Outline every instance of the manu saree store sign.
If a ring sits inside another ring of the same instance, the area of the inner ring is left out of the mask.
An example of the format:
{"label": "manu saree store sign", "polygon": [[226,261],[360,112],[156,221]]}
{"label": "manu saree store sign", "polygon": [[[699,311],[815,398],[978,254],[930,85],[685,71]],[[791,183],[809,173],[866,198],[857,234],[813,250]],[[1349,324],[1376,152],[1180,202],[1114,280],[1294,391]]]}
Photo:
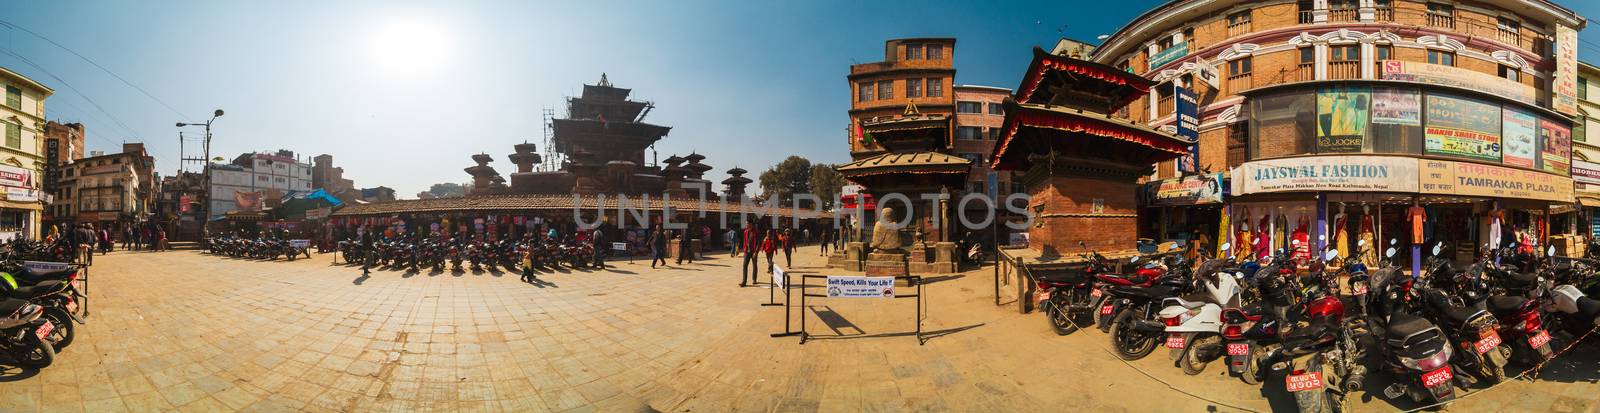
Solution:
{"label": "manu saree store sign", "polygon": [[1502,198],[1511,198],[1569,202],[1573,200],[1573,182],[1571,178],[1541,172],[1476,163],[1418,159],[1419,184],[1423,193]]}
{"label": "manu saree store sign", "polygon": [[1258,193],[1309,191],[1362,191],[1385,192],[1417,192],[1417,163],[1414,158],[1373,156],[1317,156],[1254,161],[1243,164],[1231,172],[1232,194],[1239,195]]}

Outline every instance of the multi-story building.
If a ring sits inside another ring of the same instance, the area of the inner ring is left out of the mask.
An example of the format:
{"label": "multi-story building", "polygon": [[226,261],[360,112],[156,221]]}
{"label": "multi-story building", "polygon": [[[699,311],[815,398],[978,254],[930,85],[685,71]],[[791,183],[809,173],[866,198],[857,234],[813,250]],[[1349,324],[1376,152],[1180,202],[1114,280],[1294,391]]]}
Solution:
{"label": "multi-story building", "polygon": [[344,168],[333,166],[333,157],[329,154],[322,154],[313,158],[313,165],[311,171],[313,189],[319,189],[346,202],[359,198],[359,194],[355,193],[355,187],[352,180],[343,177]]}
{"label": "multi-story building", "polygon": [[[61,177],[62,166],[83,158],[85,132],[84,125],[80,123],[61,123],[54,121],[48,121],[45,126],[44,158],[45,166],[41,188],[44,194],[56,194],[59,190],[58,183]],[[42,220],[48,225],[71,220],[75,217],[65,216],[57,216],[52,214],[54,208],[47,207],[44,212]]]}
{"label": "multi-story building", "polygon": [[955,94],[952,88],[955,74],[954,61],[955,38],[910,38],[885,41],[885,57],[883,61],[852,65],[847,79],[851,88],[850,126],[848,136],[852,157],[860,159],[884,153],[886,148],[870,139],[870,134],[862,129],[863,123],[898,118],[906,114],[909,106],[913,106],[921,115],[952,117],[955,107]]}
{"label": "multi-story building", "polygon": [[210,215],[216,217],[241,208],[237,201],[236,193],[250,198],[256,205],[247,205],[245,209],[258,210],[264,206],[269,206],[286,195],[298,192],[303,193],[312,191],[311,166],[299,160],[292,151],[280,150],[274,153],[244,153],[235,158],[231,164],[211,164]]}
{"label": "multi-story building", "polygon": [[154,201],[153,196],[159,183],[154,175],[154,160],[145,150],[142,143],[124,144],[123,152],[89,157],[58,167],[60,178],[53,200],[48,207],[50,215],[63,222],[93,223],[98,227],[114,228],[146,221],[153,211]]}
{"label": "multi-story building", "polygon": [[[954,87],[955,100],[953,153],[972,162],[973,166],[967,178],[966,190],[973,193],[986,193],[987,176],[991,171],[988,160],[995,148],[995,143],[1004,119],[1003,101],[1012,94],[1011,90],[997,87],[970,85],[959,85]],[[1011,187],[1011,172],[997,174],[999,186],[999,195],[1004,196],[1014,192]]]}
{"label": "multi-story building", "polygon": [[178,171],[177,175],[163,177],[160,186],[160,193],[155,205],[155,218],[167,232],[169,239],[177,241],[187,241],[198,240],[201,235],[201,203],[205,201],[204,175],[197,172]]}
{"label": "multi-story building", "polygon": [[[1150,95],[1119,111],[1118,116],[1197,138],[1192,157],[1159,164],[1144,195],[1158,218],[1141,221],[1142,236],[1185,239],[1199,232],[1211,239],[1265,238],[1260,249],[1293,245],[1291,239],[1328,240],[1346,254],[1361,240],[1369,240],[1364,259],[1377,256],[1373,240],[1442,241],[1458,254],[1471,255],[1477,245],[1521,238],[1536,242],[1567,227],[1573,198],[1570,166],[1575,93],[1576,31],[1586,26],[1584,18],[1547,0],[1425,1],[1401,0],[1235,1],[1171,1],[1145,13],[1109,37],[1092,58],[1157,81]],[[1424,232],[1410,234],[1413,220]]]}
{"label": "multi-story building", "polygon": [[1600,118],[1593,117],[1600,114],[1600,91],[1590,92],[1590,86],[1600,86],[1600,68],[1586,62],[1580,62],[1577,81],[1577,99],[1578,113],[1574,118],[1572,139],[1573,143],[1573,153],[1572,176],[1575,182],[1575,197],[1587,219],[1574,224],[1581,227],[1576,233],[1588,235],[1591,239],[1600,233]]}
{"label": "multi-story building", "polygon": [[6,195],[0,201],[0,239],[10,239],[17,236],[37,238],[40,234],[43,205],[38,189],[42,183],[40,177],[44,167],[42,135],[46,125],[44,101],[54,93],[52,89],[8,69],[0,68],[0,84],[4,89],[4,102],[0,104],[0,127],[4,128],[4,141],[0,143],[0,183]]}

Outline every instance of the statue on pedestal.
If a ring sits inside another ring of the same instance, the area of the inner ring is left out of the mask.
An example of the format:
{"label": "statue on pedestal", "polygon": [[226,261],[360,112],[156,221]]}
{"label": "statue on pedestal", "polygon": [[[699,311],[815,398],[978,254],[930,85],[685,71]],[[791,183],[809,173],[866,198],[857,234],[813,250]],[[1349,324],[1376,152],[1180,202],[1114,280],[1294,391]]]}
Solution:
{"label": "statue on pedestal", "polygon": [[882,209],[879,218],[873,228],[871,247],[873,252],[892,253],[904,253],[904,246],[899,233],[897,229],[892,228],[891,222],[894,220],[894,209],[886,207]]}

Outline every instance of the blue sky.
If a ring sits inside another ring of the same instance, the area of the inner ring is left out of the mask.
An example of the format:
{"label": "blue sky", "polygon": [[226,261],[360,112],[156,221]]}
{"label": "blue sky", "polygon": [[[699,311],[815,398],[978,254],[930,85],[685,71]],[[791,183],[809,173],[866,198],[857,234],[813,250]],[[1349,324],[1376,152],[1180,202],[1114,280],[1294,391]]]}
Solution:
{"label": "blue sky", "polygon": [[[1061,35],[1086,40],[1112,32],[1159,1],[941,2],[601,2],[464,1],[166,1],[30,1],[10,4],[1,19],[22,26],[83,54],[167,104],[161,104],[68,53],[24,32],[0,27],[0,50],[24,56],[39,68],[0,52],[0,64],[57,89],[47,103],[48,118],[87,123],[89,150],[119,151],[121,141],[143,141],[156,156],[162,175],[177,170],[177,121],[203,120],[216,107],[228,111],[214,126],[213,156],[283,148],[307,156],[328,153],[360,187],[388,185],[407,198],[437,182],[466,182],[470,154],[487,151],[503,174],[515,168],[504,157],[522,140],[542,142],[541,111],[548,106],[564,116],[564,99],[607,72],[612,82],[658,104],[647,120],[674,128],[657,147],[661,157],[698,150],[716,169],[710,178],[718,181],[734,165],[758,172],[791,154],[821,162],[847,161],[844,139],[849,88],[844,79],[849,64],[881,60],[884,39],[920,36],[956,36],[957,83],[1015,87],[1035,45],[1049,47]],[[1581,57],[1600,55],[1600,28],[1582,31]],[[1600,13],[1600,2],[1561,2],[1585,15]]]}

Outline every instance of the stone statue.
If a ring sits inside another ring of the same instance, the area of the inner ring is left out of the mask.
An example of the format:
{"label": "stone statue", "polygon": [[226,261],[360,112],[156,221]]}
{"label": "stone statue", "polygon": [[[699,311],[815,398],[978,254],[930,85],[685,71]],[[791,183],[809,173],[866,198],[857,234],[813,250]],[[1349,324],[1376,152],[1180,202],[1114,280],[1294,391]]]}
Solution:
{"label": "stone statue", "polygon": [[902,252],[903,244],[897,229],[892,228],[891,222],[894,222],[894,209],[886,207],[882,209],[879,218],[873,228],[871,247],[874,252]]}

